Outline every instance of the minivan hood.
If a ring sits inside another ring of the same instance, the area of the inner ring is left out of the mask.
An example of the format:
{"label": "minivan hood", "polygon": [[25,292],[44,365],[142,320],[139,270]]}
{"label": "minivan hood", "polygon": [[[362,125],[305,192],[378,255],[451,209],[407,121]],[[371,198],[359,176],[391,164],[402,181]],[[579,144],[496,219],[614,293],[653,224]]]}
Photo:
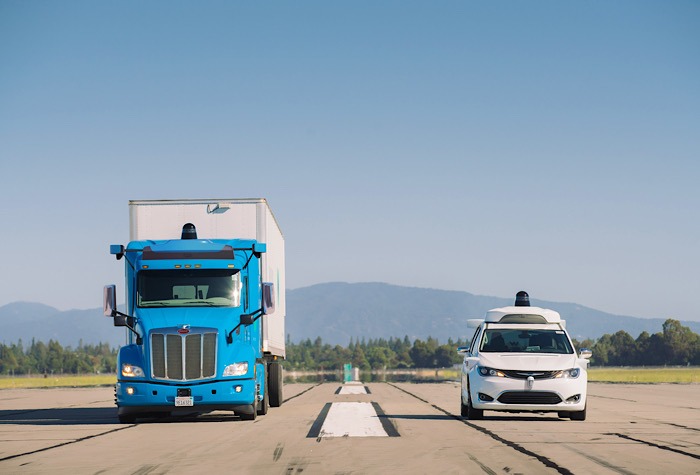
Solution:
{"label": "minivan hood", "polygon": [[549,371],[569,369],[577,366],[576,363],[577,358],[575,354],[545,354],[539,353],[535,354],[519,353],[480,353],[479,358],[480,358],[479,365],[502,370],[523,370],[527,371],[538,370]]}

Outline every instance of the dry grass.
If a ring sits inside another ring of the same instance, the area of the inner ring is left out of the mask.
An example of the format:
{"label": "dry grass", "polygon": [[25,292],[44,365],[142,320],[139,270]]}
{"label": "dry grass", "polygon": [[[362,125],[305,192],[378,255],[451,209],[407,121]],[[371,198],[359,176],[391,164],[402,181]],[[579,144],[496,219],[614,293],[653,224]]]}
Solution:
{"label": "dry grass", "polygon": [[617,367],[613,368],[601,367],[594,367],[588,369],[588,381],[601,382],[630,383],[700,383],[700,367],[656,367],[650,368],[628,367]]}
{"label": "dry grass", "polygon": [[39,388],[74,387],[87,387],[110,386],[116,384],[116,374],[97,374],[95,375],[66,375],[34,376],[0,377],[0,389],[16,389]]}
{"label": "dry grass", "polygon": [[[593,382],[630,383],[700,383],[700,367],[656,367],[650,368],[628,367],[594,367],[588,369],[588,380]],[[0,377],[0,389],[52,388],[63,387],[88,387],[113,386],[116,382],[116,374],[101,374],[99,375],[54,375],[46,377],[40,376],[20,376],[14,377],[4,376]],[[412,372],[420,379],[445,379],[458,381],[460,377],[460,371],[456,369],[441,369],[439,370],[419,370]]]}

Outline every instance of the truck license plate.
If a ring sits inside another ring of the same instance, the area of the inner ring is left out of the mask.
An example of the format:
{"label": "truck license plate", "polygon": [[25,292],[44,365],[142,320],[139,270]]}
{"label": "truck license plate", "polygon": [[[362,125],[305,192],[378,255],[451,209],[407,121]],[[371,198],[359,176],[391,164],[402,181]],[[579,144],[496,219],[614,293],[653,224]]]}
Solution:
{"label": "truck license plate", "polygon": [[182,407],[194,406],[193,405],[193,397],[176,397],[175,400],[175,406]]}

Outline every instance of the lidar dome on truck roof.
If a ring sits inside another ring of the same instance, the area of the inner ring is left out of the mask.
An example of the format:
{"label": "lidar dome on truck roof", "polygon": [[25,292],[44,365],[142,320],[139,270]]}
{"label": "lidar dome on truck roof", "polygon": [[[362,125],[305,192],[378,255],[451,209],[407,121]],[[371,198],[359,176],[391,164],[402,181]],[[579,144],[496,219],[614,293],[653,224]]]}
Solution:
{"label": "lidar dome on truck roof", "polygon": [[539,323],[559,323],[562,321],[559,313],[553,310],[535,307],[511,306],[507,307],[498,308],[487,311],[484,320],[490,323],[526,323],[530,324]]}

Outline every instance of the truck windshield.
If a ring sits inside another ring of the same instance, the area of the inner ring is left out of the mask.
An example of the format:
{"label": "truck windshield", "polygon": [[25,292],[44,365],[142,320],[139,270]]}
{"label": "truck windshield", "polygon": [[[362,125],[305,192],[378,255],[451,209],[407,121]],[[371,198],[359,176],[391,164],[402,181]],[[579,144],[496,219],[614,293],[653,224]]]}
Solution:
{"label": "truck windshield", "polygon": [[232,269],[198,269],[196,270],[143,270],[138,273],[137,284],[137,306],[144,307],[203,306],[239,307],[241,303],[241,291],[242,285],[239,271]]}
{"label": "truck windshield", "polygon": [[569,354],[573,354],[573,349],[564,331],[560,330],[497,329],[487,329],[484,333],[480,347],[480,352],[515,352],[538,353]]}

